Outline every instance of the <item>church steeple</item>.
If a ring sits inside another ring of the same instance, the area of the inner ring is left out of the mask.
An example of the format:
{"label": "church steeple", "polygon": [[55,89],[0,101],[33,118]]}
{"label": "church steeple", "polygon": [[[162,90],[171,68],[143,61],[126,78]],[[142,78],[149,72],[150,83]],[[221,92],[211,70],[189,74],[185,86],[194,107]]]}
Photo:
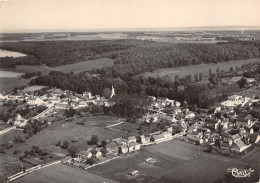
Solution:
{"label": "church steeple", "polygon": [[112,87],[111,92],[112,90],[110,98],[111,97],[112,98],[115,94],[115,90],[113,86],[112,84]]}

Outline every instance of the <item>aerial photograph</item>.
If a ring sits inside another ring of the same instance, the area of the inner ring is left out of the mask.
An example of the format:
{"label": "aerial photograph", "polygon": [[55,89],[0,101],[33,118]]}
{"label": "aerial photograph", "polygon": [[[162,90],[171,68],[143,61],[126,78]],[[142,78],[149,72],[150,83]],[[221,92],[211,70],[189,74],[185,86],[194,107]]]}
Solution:
{"label": "aerial photograph", "polygon": [[165,183],[260,183],[260,0],[72,0],[0,0],[0,183]]}

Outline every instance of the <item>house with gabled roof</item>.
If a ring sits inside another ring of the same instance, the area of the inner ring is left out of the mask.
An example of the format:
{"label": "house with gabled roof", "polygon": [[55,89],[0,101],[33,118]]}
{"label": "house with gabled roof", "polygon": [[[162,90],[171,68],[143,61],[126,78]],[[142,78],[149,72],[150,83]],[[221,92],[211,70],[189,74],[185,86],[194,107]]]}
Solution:
{"label": "house with gabled roof", "polygon": [[107,143],[106,148],[108,152],[108,154],[117,153],[119,152],[119,146],[114,142],[112,142],[108,144]]}
{"label": "house with gabled roof", "polygon": [[206,118],[205,121],[205,126],[211,129],[215,129],[215,131],[218,127],[220,123],[220,120],[213,118]]}
{"label": "house with gabled roof", "polygon": [[230,148],[231,151],[236,152],[241,152],[245,150],[252,145],[250,144],[251,145],[246,145],[240,138],[237,142],[233,143],[231,147]]}
{"label": "house with gabled roof", "polygon": [[233,143],[237,142],[240,138],[241,140],[241,136],[238,134],[233,135],[231,136]]}
{"label": "house with gabled roof", "polygon": [[172,136],[172,131],[164,131],[166,132],[162,132],[162,135],[166,138],[171,138]]}
{"label": "house with gabled roof", "polygon": [[85,162],[92,157],[92,155],[91,150],[94,148],[89,148],[86,150],[80,151],[77,155],[77,159],[76,160],[81,162]]}
{"label": "house with gabled roof", "polygon": [[124,144],[125,145],[121,145],[119,148],[119,152],[123,154],[128,153],[128,146]]}
{"label": "house with gabled roof", "polygon": [[166,139],[165,138],[162,134],[154,134],[153,136],[152,134],[151,141],[156,142],[158,142]]}
{"label": "house with gabled roof", "polygon": [[131,136],[127,138],[128,142],[128,143],[135,142],[136,142],[136,137],[135,136]]}
{"label": "house with gabled roof", "polygon": [[102,154],[100,150],[96,149],[93,149],[90,151],[92,155],[93,156],[96,158],[98,158],[102,157]]}
{"label": "house with gabled roof", "polygon": [[140,144],[135,142],[130,142],[128,145],[128,150],[129,154],[130,152],[140,150]]}
{"label": "house with gabled roof", "polygon": [[27,98],[27,103],[30,105],[41,105],[43,102],[43,100],[36,96],[31,96]]}
{"label": "house with gabled roof", "polygon": [[203,139],[202,136],[198,135],[191,134],[187,134],[187,140],[191,143],[195,144],[199,145],[197,144],[202,144],[203,143]]}
{"label": "house with gabled roof", "polygon": [[249,137],[250,140],[248,140],[252,143],[256,143],[255,144],[259,142],[260,142],[260,134],[258,133],[252,133],[254,134],[250,134]]}
{"label": "house with gabled roof", "polygon": [[145,144],[149,142],[150,142],[150,137],[148,136],[142,135],[141,134],[140,139],[141,144]]}
{"label": "house with gabled roof", "polygon": [[185,119],[191,119],[195,118],[195,113],[191,111],[187,111],[185,115]]}

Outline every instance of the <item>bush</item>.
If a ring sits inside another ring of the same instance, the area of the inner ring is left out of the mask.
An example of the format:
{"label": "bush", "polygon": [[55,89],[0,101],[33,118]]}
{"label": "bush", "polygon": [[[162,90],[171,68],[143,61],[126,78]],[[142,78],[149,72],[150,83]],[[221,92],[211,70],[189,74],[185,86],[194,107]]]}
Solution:
{"label": "bush", "polygon": [[69,147],[69,143],[66,139],[66,141],[64,141],[63,145],[61,147],[65,149],[67,149]]}
{"label": "bush", "polygon": [[77,148],[75,146],[71,146],[68,150],[69,153],[72,158],[78,157],[77,156],[78,152],[79,152]]}
{"label": "bush", "polygon": [[91,139],[87,142],[89,145],[96,145],[98,142],[98,136],[96,135],[92,135]]}
{"label": "bush", "polygon": [[96,157],[93,156],[89,159],[88,159],[86,163],[89,163],[91,165],[96,164],[98,161]]}
{"label": "bush", "polygon": [[62,145],[61,144],[60,140],[54,145],[58,146]]}
{"label": "bush", "polygon": [[103,140],[101,142],[101,146],[104,147],[106,147],[107,143],[107,141]]}
{"label": "bush", "polygon": [[19,143],[23,143],[25,141],[19,136],[15,136],[14,138],[14,142]]}

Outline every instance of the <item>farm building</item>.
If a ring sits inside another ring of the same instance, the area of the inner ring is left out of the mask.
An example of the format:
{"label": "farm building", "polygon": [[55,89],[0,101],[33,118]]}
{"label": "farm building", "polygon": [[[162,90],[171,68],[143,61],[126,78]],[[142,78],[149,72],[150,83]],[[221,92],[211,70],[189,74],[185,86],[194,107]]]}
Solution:
{"label": "farm building", "polygon": [[112,142],[108,144],[107,143],[106,148],[108,152],[108,154],[117,153],[118,153],[119,149],[118,145],[114,142]]}
{"label": "farm building", "polygon": [[152,135],[151,140],[151,141],[156,142],[158,142],[164,140],[165,138],[162,134],[158,134],[156,135]]}
{"label": "farm building", "polygon": [[127,145],[123,145],[119,147],[120,154],[121,153],[123,154],[128,153],[128,149]]}

